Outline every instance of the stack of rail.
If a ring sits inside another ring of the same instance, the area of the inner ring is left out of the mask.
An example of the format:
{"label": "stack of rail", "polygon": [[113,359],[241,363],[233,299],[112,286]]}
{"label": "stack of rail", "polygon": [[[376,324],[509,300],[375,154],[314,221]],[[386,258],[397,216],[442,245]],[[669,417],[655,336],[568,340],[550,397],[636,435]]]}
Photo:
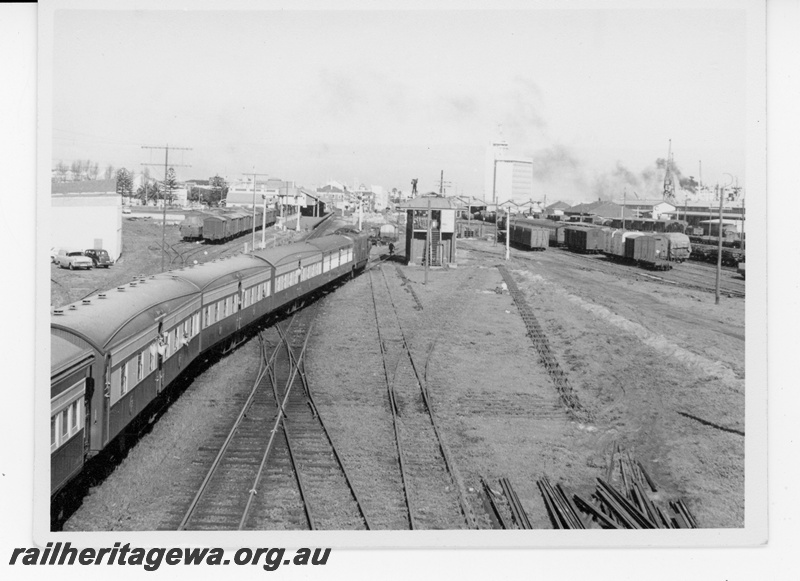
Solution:
{"label": "stack of rail", "polygon": [[[656,486],[640,462],[633,460],[629,454],[619,454],[619,472],[622,486],[620,490],[609,484],[610,476],[606,479],[598,478],[594,494],[588,499],[576,494],[571,495],[559,484],[554,488],[545,477],[537,482],[551,520],[556,529],[578,529],[589,528],[592,521],[602,528],[613,529],[674,529],[697,528],[697,522],[682,500],[670,501],[668,508],[661,505],[648,494],[658,492]],[[613,472],[613,456],[609,472]]]}
{"label": "stack of rail", "polygon": [[508,478],[500,478],[499,481],[502,491],[502,495],[491,488],[485,478],[481,477],[481,481],[485,495],[491,509],[491,515],[499,526],[504,529],[510,529],[514,528],[508,521],[501,510],[500,510],[496,501],[504,496],[510,513],[516,528],[523,529],[533,529],[527,514],[522,505]]}

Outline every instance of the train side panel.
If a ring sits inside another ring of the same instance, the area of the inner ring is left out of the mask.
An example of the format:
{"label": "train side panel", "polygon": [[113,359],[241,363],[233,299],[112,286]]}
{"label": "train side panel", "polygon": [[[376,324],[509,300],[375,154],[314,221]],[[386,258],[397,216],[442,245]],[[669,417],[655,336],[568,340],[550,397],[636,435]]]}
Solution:
{"label": "train side panel", "polygon": [[88,445],[86,427],[89,408],[88,403],[94,390],[93,365],[96,356],[91,349],[75,349],[76,354],[68,363],[51,374],[51,461],[50,465],[51,477],[51,493],[55,494],[72,478],[81,471],[84,463],[86,449]]}

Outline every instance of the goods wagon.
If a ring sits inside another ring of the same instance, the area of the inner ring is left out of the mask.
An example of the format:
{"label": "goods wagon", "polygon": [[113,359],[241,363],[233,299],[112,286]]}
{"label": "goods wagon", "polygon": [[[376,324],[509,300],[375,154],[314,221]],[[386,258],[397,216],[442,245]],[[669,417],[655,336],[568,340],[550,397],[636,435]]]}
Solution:
{"label": "goods wagon", "polygon": [[528,249],[535,250],[545,250],[549,244],[550,234],[549,230],[543,228],[531,223],[526,219],[512,220],[510,230],[510,242]]}
{"label": "goods wagon", "polygon": [[582,226],[573,225],[565,227],[564,234],[565,244],[571,251],[583,253],[597,253],[601,251],[600,227]]}
{"label": "goods wagon", "polygon": [[623,258],[630,261],[635,262],[635,258],[634,247],[636,239],[637,239],[645,235],[639,232],[633,232],[624,238],[624,251]]}
{"label": "goods wagon", "polygon": [[205,217],[203,221],[203,238],[210,242],[221,242],[228,239],[230,235],[230,228],[229,219],[222,215],[211,215]]}
{"label": "goods wagon", "polygon": [[380,226],[379,236],[383,240],[396,241],[398,235],[397,230],[397,226],[390,224],[385,224]]}
{"label": "goods wagon", "polygon": [[187,240],[199,240],[203,238],[203,224],[204,220],[207,215],[203,213],[197,213],[186,216],[179,226],[182,239]]}
{"label": "goods wagon", "polygon": [[668,232],[664,234],[669,242],[669,260],[675,262],[682,262],[689,259],[691,252],[691,244],[688,236],[684,234],[676,232]]}
{"label": "goods wagon", "polygon": [[600,241],[600,251],[605,254],[609,254],[611,250],[613,235],[615,231],[613,228],[608,227],[604,227],[600,229],[599,237]]}
{"label": "goods wagon", "polygon": [[682,220],[661,219],[657,220],[651,219],[625,219],[624,221],[620,218],[610,219],[609,225],[616,229],[621,229],[646,232],[673,232],[686,233],[688,229],[688,223]]}
{"label": "goods wagon", "polygon": [[[197,240],[202,239],[211,242],[221,242],[252,231],[254,218],[253,213],[245,209],[230,209],[219,212],[199,212],[186,217],[180,226],[181,237],[185,240]],[[259,207],[255,210],[255,227],[258,231],[263,225],[267,227],[273,225],[276,219],[276,211],[271,208],[265,211]]]}
{"label": "goods wagon", "polygon": [[650,268],[658,270],[668,270],[672,267],[669,261],[669,239],[662,234],[655,234],[645,235],[638,237],[634,240],[634,258],[637,264]]}

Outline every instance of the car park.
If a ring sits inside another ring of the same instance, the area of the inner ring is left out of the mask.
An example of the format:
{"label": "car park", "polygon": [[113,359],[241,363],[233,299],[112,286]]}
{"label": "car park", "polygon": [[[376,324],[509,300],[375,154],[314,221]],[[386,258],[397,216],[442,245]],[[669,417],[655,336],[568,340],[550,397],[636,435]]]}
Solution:
{"label": "car park", "polygon": [[113,265],[114,261],[110,257],[105,249],[87,249],[83,254],[91,259],[95,268],[101,267],[106,268]]}
{"label": "car park", "polygon": [[71,270],[79,268],[91,269],[93,265],[92,259],[84,255],[83,251],[77,250],[73,250],[61,249],[56,257],[55,263],[61,268],[67,268]]}

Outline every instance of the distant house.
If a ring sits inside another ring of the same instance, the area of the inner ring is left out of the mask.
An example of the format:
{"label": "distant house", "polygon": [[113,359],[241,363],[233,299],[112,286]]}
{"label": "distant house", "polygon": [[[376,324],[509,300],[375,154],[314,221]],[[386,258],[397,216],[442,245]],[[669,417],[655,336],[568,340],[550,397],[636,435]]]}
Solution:
{"label": "distant house", "polygon": [[254,197],[255,193],[255,202],[257,206],[262,206],[266,201],[267,207],[274,206],[278,202],[279,198],[286,189],[294,185],[279,179],[271,178],[267,180],[257,180],[255,183],[255,191],[252,178],[230,183],[228,186],[228,192],[224,203],[228,207],[244,207],[252,209]]}
{"label": "distant house", "polygon": [[546,209],[549,211],[554,211],[558,210],[563,211],[568,209],[572,206],[562,201],[557,201],[547,206]]}
{"label": "distant house", "polygon": [[643,218],[648,218],[659,219],[664,215],[675,211],[676,207],[672,204],[661,199],[651,200],[627,199],[621,204],[632,211],[636,217]]}
{"label": "distant house", "polygon": [[349,201],[348,190],[344,185],[334,181],[330,181],[324,187],[317,188],[316,192],[319,198],[327,203],[331,207],[343,210],[349,206]]}
{"label": "distant house", "polygon": [[122,197],[116,191],[116,179],[55,183],[51,183],[51,247],[84,250],[92,248],[104,248],[115,261],[122,254]]}

